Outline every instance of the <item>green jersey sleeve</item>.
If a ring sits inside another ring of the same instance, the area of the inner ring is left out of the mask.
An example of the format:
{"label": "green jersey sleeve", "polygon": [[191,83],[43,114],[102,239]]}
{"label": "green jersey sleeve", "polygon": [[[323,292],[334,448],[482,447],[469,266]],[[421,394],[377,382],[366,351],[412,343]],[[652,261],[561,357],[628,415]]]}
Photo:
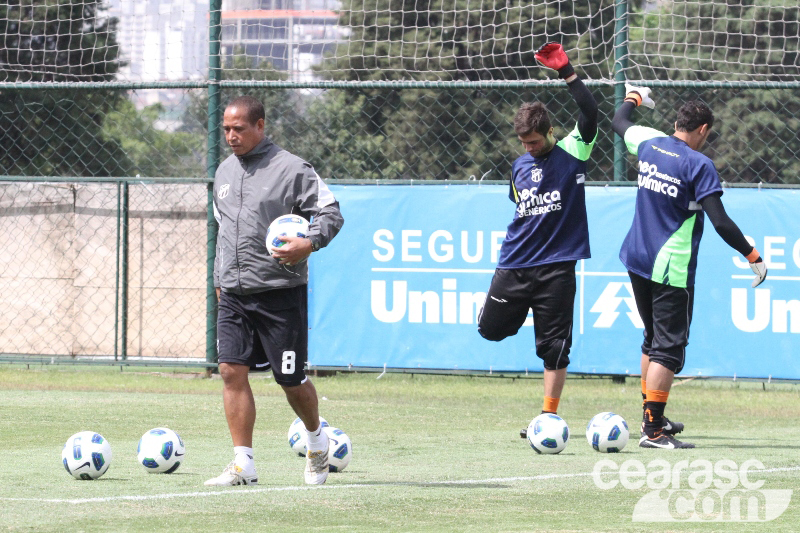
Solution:
{"label": "green jersey sleeve", "polygon": [[631,126],[625,133],[624,140],[627,148],[630,153],[634,155],[638,155],[638,148],[641,143],[657,137],[667,137],[667,135],[660,131],[652,128],[641,126]]}
{"label": "green jersey sleeve", "polygon": [[587,143],[583,140],[576,124],[576,126],[568,136],[563,139],[559,140],[556,144],[574,157],[582,161],[588,160],[596,140],[599,133],[599,129],[592,141]]}

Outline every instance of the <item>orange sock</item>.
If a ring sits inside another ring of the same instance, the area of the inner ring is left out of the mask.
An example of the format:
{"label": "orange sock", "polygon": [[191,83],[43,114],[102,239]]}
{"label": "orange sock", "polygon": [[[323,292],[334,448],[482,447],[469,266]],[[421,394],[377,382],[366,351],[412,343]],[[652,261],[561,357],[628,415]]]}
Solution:
{"label": "orange sock", "polygon": [[641,379],[641,385],[642,403],[643,409],[646,402],[647,397],[646,394],[647,390],[646,389],[646,380],[643,376]]}
{"label": "orange sock", "polygon": [[652,402],[667,403],[669,392],[662,391],[653,389],[648,389],[646,392],[646,402]]}
{"label": "orange sock", "polygon": [[561,398],[555,398],[544,396],[543,409],[541,410],[545,413],[551,413],[556,414],[560,399]]}

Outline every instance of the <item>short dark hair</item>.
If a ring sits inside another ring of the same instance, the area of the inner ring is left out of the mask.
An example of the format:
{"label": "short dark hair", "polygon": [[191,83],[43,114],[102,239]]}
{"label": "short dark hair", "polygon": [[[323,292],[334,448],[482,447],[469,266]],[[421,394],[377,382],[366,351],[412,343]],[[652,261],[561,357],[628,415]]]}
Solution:
{"label": "short dark hair", "polygon": [[259,119],[264,120],[265,118],[265,110],[263,104],[257,99],[251,96],[244,95],[246,96],[240,96],[234,99],[227,105],[226,109],[233,107],[244,109],[248,121],[251,125],[255,125]]}
{"label": "short dark hair", "polygon": [[678,111],[676,123],[676,130],[683,132],[690,132],[695,130],[704,124],[707,124],[709,129],[713,126],[714,121],[714,117],[713,113],[708,106],[701,102],[696,100],[692,100],[684,103]]}
{"label": "short dark hair", "polygon": [[524,136],[534,131],[546,137],[551,128],[550,117],[544,104],[540,102],[534,102],[532,103],[523,103],[520,107],[514,119],[514,127],[515,133],[519,136]]}

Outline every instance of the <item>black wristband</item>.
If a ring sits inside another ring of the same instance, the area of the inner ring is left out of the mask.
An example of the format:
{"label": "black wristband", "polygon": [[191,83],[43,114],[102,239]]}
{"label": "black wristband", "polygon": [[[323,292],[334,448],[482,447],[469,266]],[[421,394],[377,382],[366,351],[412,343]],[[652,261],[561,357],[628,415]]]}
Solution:
{"label": "black wristband", "polygon": [[574,69],[573,68],[569,62],[564,66],[557,71],[560,78],[565,79],[566,79],[575,73]]}

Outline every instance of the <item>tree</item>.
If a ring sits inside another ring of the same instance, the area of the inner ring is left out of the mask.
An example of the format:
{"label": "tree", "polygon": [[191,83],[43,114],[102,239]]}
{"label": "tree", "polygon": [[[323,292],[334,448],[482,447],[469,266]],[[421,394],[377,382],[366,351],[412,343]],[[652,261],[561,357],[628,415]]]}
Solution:
{"label": "tree", "polygon": [[103,126],[103,135],[105,139],[112,139],[121,146],[130,164],[127,170],[129,176],[139,175],[145,177],[205,177],[205,162],[206,138],[196,133],[162,131],[155,126],[165,110],[162,104],[155,104],[138,111],[130,100],[125,99],[120,101],[116,108],[105,116]]}
{"label": "tree", "polygon": [[[332,79],[351,81],[362,80],[471,81],[548,79],[554,74],[539,67],[533,56],[537,48],[549,40],[558,40],[569,50],[583,45],[587,50],[570,54],[578,70],[587,65],[583,74],[598,77],[607,65],[597,60],[607,56],[613,31],[614,0],[542,2],[521,7],[499,0],[477,3],[460,0],[454,2],[406,0],[379,0],[366,11],[360,0],[344,0],[339,21],[352,29],[348,44],[339,47],[332,67],[319,71]],[[343,124],[348,138],[359,139],[358,147],[379,141],[385,157],[367,173],[385,178],[442,179],[465,179],[472,176],[506,180],[513,159],[522,152],[510,126],[514,114],[522,101],[540,99],[547,103],[562,136],[574,127],[577,110],[565,87],[536,90],[424,88],[391,88],[385,89],[348,89],[332,100],[353,110],[350,121]],[[589,176],[603,180],[612,161],[599,158]],[[598,150],[611,150],[611,140],[601,137]],[[584,40],[601,40],[601,46],[586,47]],[[339,157],[351,157],[349,150]],[[594,90],[600,101],[602,91]]]}
{"label": "tree", "polygon": [[385,136],[365,135],[357,122],[364,103],[364,97],[356,97],[352,102],[343,91],[331,91],[310,103],[307,113],[305,135],[298,134],[294,147],[295,153],[312,163],[319,174],[325,178],[342,179],[382,179],[386,173],[401,175],[404,168],[404,162],[390,159],[389,155],[392,151]]}
{"label": "tree", "polygon": [[[615,22],[614,0],[554,1],[522,6],[499,1],[474,3],[463,0],[376,0],[366,9],[363,0],[344,0],[339,23],[350,28],[350,38],[319,72],[333,80],[442,81],[522,80],[553,78],[553,74],[538,66],[532,54],[544,41],[561,41],[577,71],[589,80],[613,78]],[[331,105],[350,108],[350,119],[337,122],[356,146],[366,146],[377,139],[384,154],[374,157],[366,175],[388,178],[444,179],[483,175],[498,179],[507,176],[512,161],[521,151],[512,133],[511,120],[521,101],[540,100],[548,105],[559,137],[573,127],[577,111],[563,86],[527,90],[430,88],[410,89],[399,86],[377,89],[356,88],[337,91]],[[712,0],[708,2],[660,2],[656,10],[646,12],[630,1],[628,79],[697,81],[794,80],[798,78],[800,7],[788,5],[785,0]],[[686,99],[699,98],[709,103],[717,115],[715,137],[707,147],[725,181],[800,183],[796,133],[800,120],[800,89],[661,88],[656,89],[660,114],[640,113],[639,119],[664,131],[671,130],[675,111]],[[589,163],[588,180],[613,180],[614,137],[608,124],[614,112],[614,89],[610,86],[591,88],[600,106],[600,135]],[[339,147],[342,161],[353,156],[347,145]],[[635,168],[631,164],[627,178],[635,180]]]}
{"label": "tree", "polygon": [[[0,173],[8,175],[102,176],[125,175],[131,165],[117,140],[104,138],[102,128],[104,117],[125,97],[118,90],[41,89],[7,89],[0,92]],[[117,19],[103,16],[104,7],[100,1],[52,0],[11,0],[0,7],[0,33],[4,45],[0,50],[0,81],[23,83],[92,81],[97,82],[113,80],[120,66],[116,36]]]}
{"label": "tree", "polygon": [[[292,151],[299,137],[309,134],[303,119],[303,109],[306,104],[303,95],[293,90],[257,87],[243,89],[225,88],[221,90],[221,106],[223,111],[228,102],[241,95],[250,95],[261,101],[265,108],[265,133],[278,144]],[[247,57],[242,50],[236,50],[223,69],[224,80],[261,81],[280,81],[286,79],[286,74],[275,70],[268,60],[253,61],[253,57]],[[190,93],[190,102],[184,115],[182,131],[189,132],[207,131],[208,117],[208,92],[204,90]],[[223,137],[220,144],[221,152],[226,156],[231,153]]]}
{"label": "tree", "polygon": [[[656,11],[634,13],[630,18],[630,61],[635,66],[628,75],[647,79],[720,82],[720,88],[709,89],[695,88],[657,88],[657,114],[644,113],[640,116],[662,131],[670,131],[675,120],[674,111],[686,100],[699,99],[708,104],[715,113],[713,133],[705,151],[714,161],[723,180],[730,182],[800,183],[800,162],[798,158],[797,132],[800,125],[800,91],[795,88],[767,89],[736,89],[724,87],[725,82],[758,80],[778,82],[797,79],[800,69],[797,62],[800,46],[797,36],[800,25],[800,7],[773,0],[716,0],[712,2],[668,2]],[[629,176],[635,176],[635,171],[630,169]]]}

